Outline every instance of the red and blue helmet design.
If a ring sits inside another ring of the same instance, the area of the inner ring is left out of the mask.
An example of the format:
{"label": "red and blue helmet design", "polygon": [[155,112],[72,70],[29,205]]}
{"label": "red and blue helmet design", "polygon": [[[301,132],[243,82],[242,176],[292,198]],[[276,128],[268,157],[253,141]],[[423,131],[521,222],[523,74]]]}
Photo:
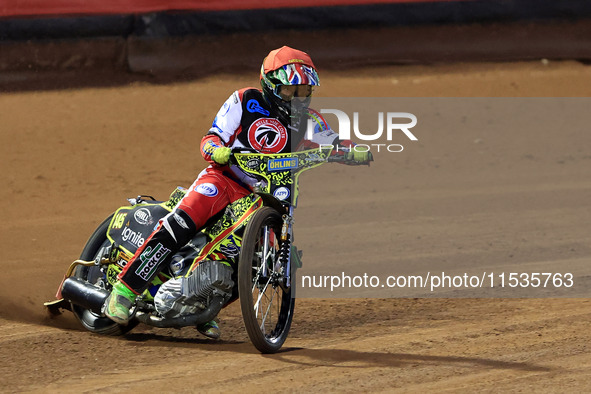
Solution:
{"label": "red and blue helmet design", "polygon": [[298,119],[305,113],[310,102],[310,97],[299,98],[298,100],[285,101],[279,93],[281,86],[287,85],[291,86],[296,85],[307,85],[312,87],[319,86],[319,78],[315,67],[309,55],[302,51],[285,46],[272,51],[268,55],[264,60],[261,69],[260,79],[264,97],[280,120],[285,124],[293,123],[294,119]]}

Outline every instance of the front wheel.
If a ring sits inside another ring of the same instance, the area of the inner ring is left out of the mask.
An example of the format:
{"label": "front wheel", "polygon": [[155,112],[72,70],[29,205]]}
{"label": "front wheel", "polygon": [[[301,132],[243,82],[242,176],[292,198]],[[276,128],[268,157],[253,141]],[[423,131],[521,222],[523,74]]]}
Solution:
{"label": "front wheel", "polygon": [[285,286],[285,266],[278,264],[281,244],[280,239],[282,223],[281,215],[275,209],[268,207],[263,207],[254,213],[245,230],[238,266],[238,285],[240,301],[243,318],[247,332],[252,343],[261,353],[275,353],[281,348],[287,337],[292,322],[295,300],[292,296],[291,289]]}

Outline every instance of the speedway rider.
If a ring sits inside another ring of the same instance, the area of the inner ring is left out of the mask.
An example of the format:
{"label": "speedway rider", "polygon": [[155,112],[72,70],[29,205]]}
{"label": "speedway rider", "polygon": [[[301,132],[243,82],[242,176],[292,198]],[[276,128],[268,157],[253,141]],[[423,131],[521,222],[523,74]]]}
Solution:
{"label": "speedway rider", "polygon": [[[228,98],[219,111],[208,134],[201,140],[201,154],[210,164],[198,177],[173,211],[161,220],[157,228],[137,251],[121,273],[104,305],[104,314],[118,324],[127,324],[130,317],[130,310],[138,296],[144,292],[158,272],[168,265],[171,257],[192,239],[199,230],[215,215],[231,203],[250,194],[253,186],[257,181],[237,167],[229,164],[232,148],[250,148],[262,153],[289,153],[294,146],[296,150],[316,147],[320,144],[339,144],[339,151],[344,152],[354,144],[350,141],[341,141],[318,113],[308,108],[314,88],[320,84],[315,66],[307,53],[284,46],[270,52],[263,62],[260,75],[262,89],[246,88],[236,91]],[[211,338],[219,339],[220,331],[215,320],[196,327],[201,333]],[[346,158],[359,164],[371,161],[369,152],[358,152],[350,148]],[[312,119],[314,127],[313,139],[309,140],[306,131],[308,119]]]}

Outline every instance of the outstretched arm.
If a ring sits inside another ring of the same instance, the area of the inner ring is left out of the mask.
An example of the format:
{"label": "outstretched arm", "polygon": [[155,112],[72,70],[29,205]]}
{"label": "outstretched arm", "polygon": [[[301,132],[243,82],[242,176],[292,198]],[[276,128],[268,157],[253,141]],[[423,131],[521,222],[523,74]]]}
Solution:
{"label": "outstretched arm", "polygon": [[[338,134],[332,130],[322,115],[314,110],[310,109],[308,113],[314,127],[303,143],[303,149],[311,149],[323,145],[333,145],[334,149],[332,155],[343,155],[352,164],[367,164],[374,159],[368,150],[356,148],[356,144],[350,140],[340,140]],[[345,160],[343,163],[347,163]]]}

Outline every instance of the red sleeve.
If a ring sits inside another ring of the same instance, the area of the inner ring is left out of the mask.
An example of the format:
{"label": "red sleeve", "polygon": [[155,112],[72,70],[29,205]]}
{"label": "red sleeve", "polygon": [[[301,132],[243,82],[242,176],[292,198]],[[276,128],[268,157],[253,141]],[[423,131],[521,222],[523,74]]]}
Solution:
{"label": "red sleeve", "polygon": [[203,158],[209,163],[214,164],[212,157],[213,152],[218,148],[224,146],[222,139],[218,135],[212,134],[208,134],[204,136],[201,142],[201,153]]}

